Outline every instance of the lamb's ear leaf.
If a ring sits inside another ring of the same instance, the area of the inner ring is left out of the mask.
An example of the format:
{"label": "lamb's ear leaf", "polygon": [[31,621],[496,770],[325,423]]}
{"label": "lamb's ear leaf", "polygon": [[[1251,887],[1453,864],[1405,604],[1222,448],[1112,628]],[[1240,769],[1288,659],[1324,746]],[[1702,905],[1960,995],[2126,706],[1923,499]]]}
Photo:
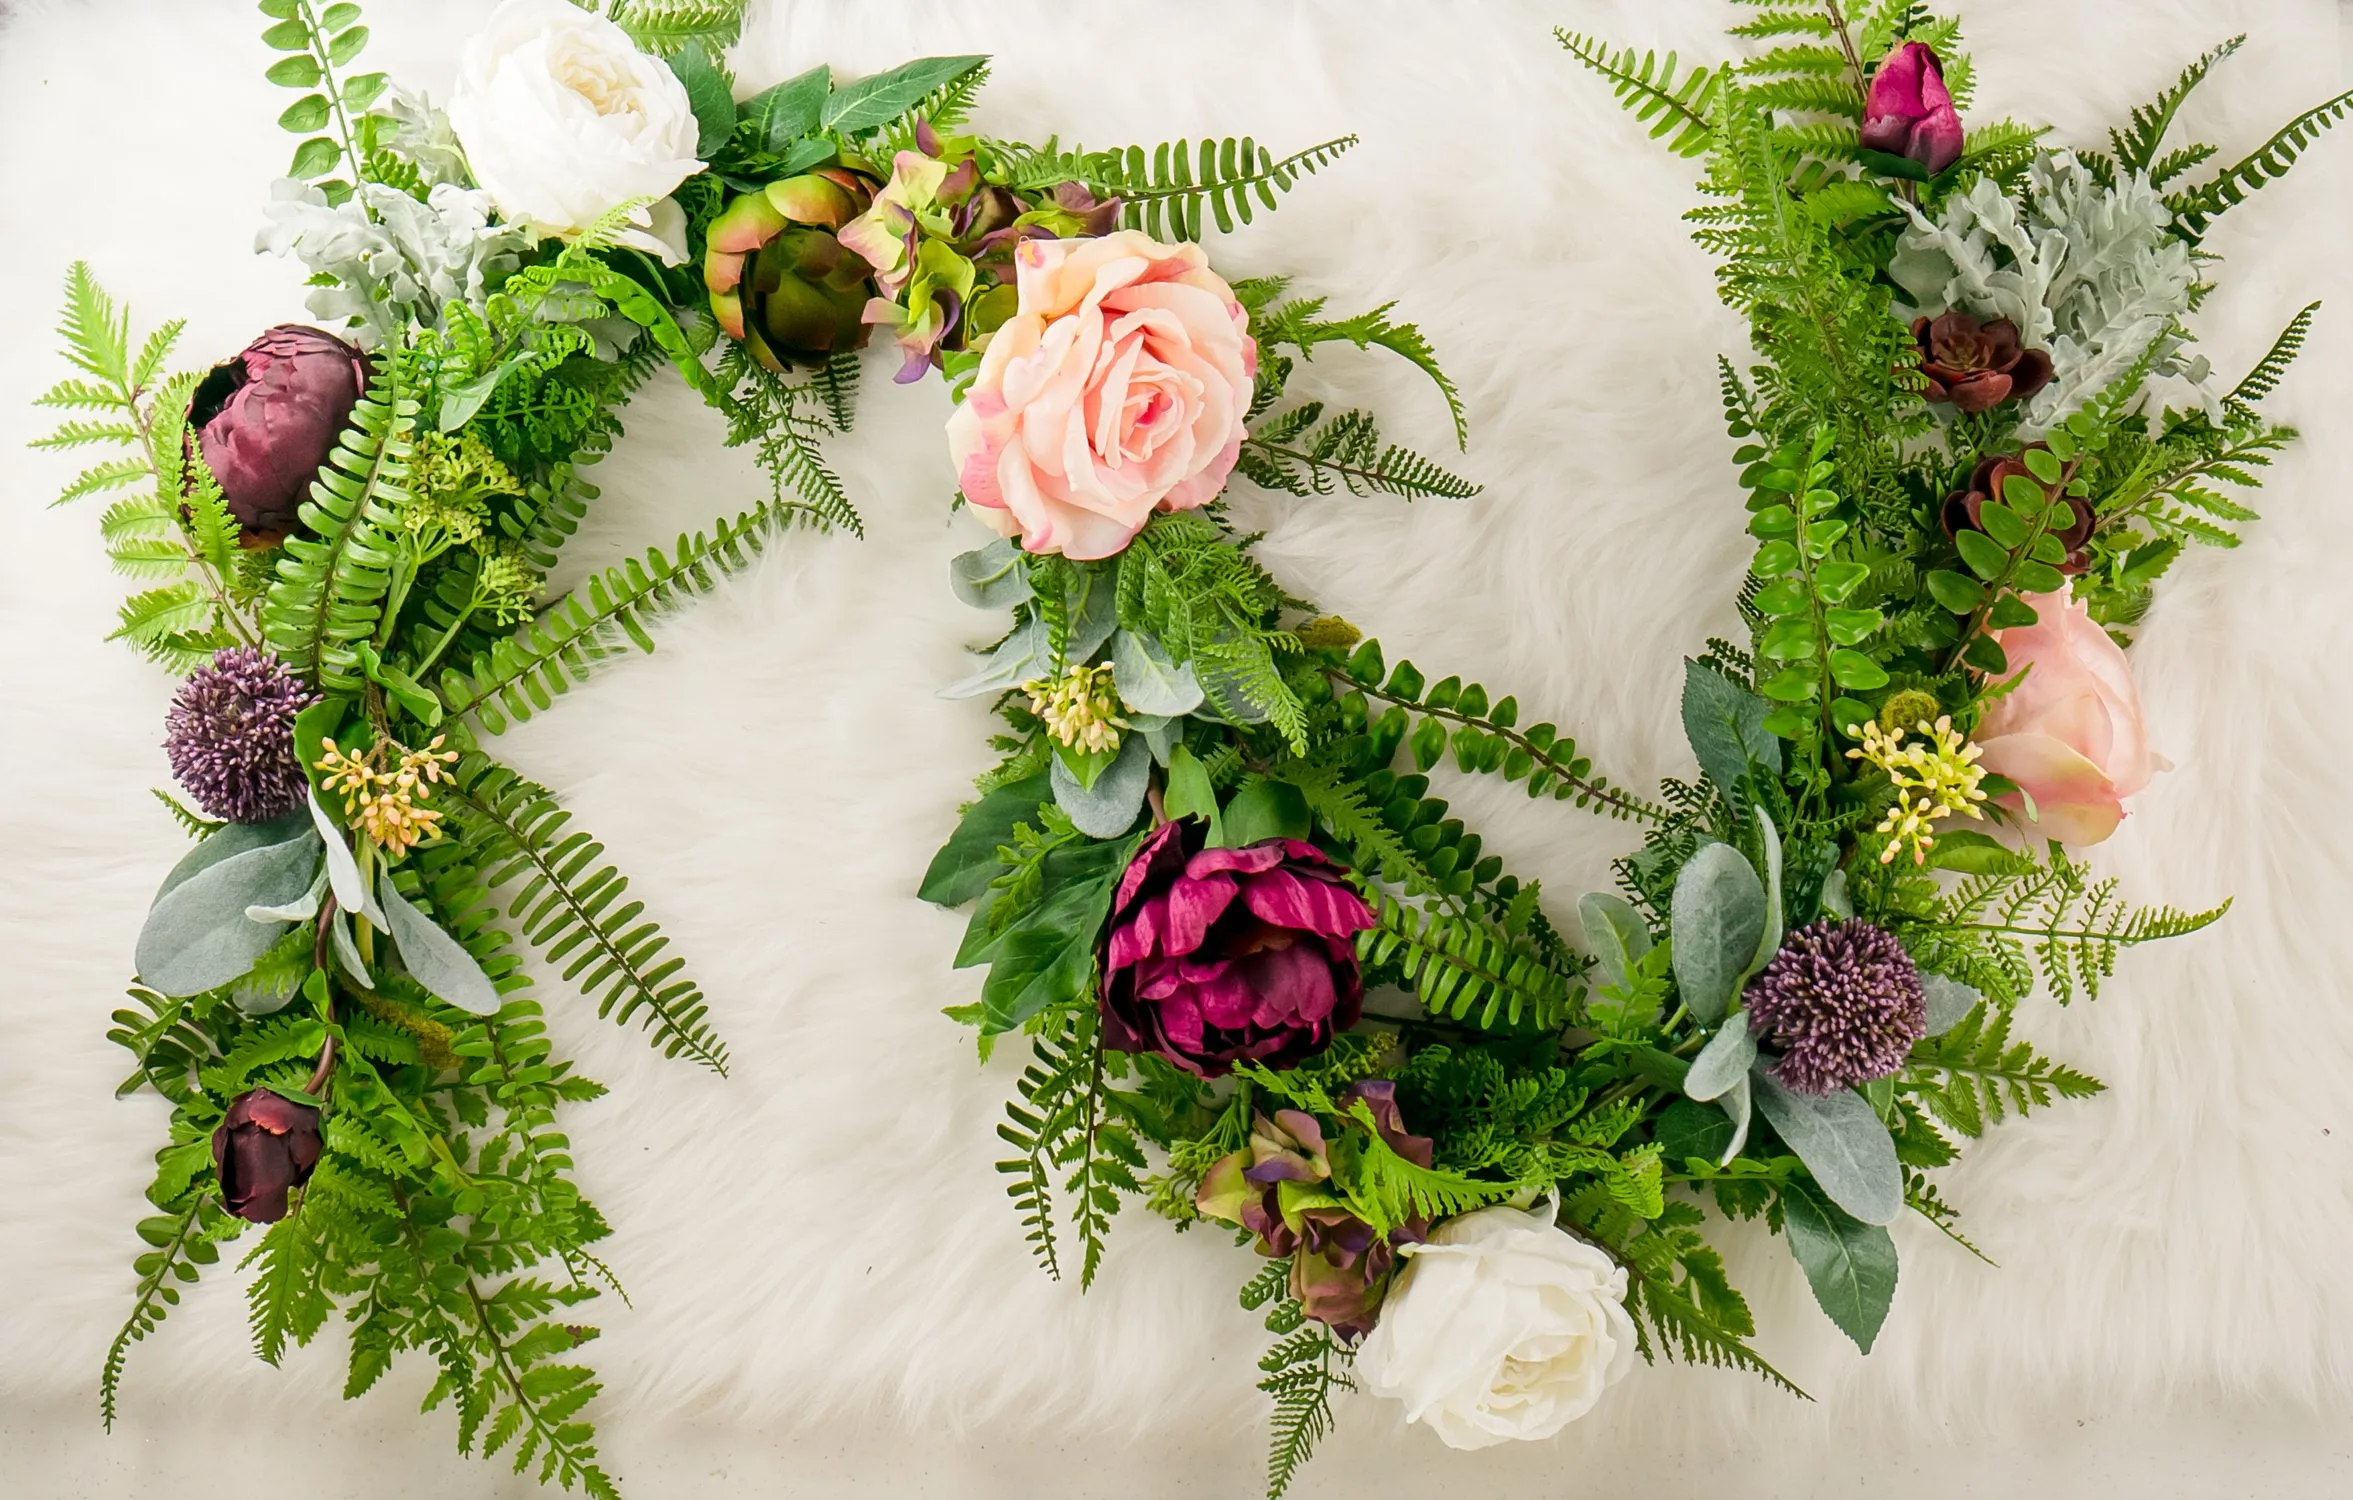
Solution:
{"label": "lamb's ear leaf", "polygon": [[1920,975],[1925,1004],[1927,1036],[1938,1036],[1955,1026],[1983,1001],[1983,994],[1973,987],[1944,975],[1923,971]]}
{"label": "lamb's ear leaf", "polygon": [[1035,596],[1024,562],[1025,554],[1016,541],[1002,538],[985,546],[956,556],[950,563],[951,589],[963,603],[982,609],[1009,609]]}
{"label": "lamb's ear leaf", "polygon": [[1742,984],[1764,968],[1778,950],[1785,936],[1782,886],[1783,848],[1778,829],[1764,809],[1760,806],[1753,809],[1759,821],[1766,864],[1765,877],[1765,929],[1752,960],[1739,979]]}
{"label": "lamb's ear leaf", "polygon": [[412,978],[441,1000],[474,1015],[495,1015],[501,1003],[494,983],[464,947],[386,882],[380,891],[389,934]]}
{"label": "lamb's ear leaf", "polygon": [[265,824],[228,823],[206,836],[174,866],[158,889],[151,906],[164,900],[173,890],[210,867],[232,857],[302,837],[310,827],[308,814],[297,812]]}
{"label": "lamb's ear leaf", "polygon": [[1705,1101],[1717,1099],[1745,1079],[1757,1056],[1757,1043],[1750,1031],[1748,1011],[1742,1010],[1732,1014],[1696,1056],[1684,1080],[1684,1092],[1690,1099]]}
{"label": "lamb's ear leaf", "polygon": [[1852,1089],[1840,1089],[1822,1096],[1791,1091],[1760,1067],[1749,1074],[1757,1107],[1786,1145],[1797,1155],[1830,1200],[1865,1224],[1888,1225],[1903,1209],[1902,1174],[1888,1130],[1867,1101]]}
{"label": "lamb's ear leaf", "polygon": [[140,980],[163,995],[178,997],[213,990],[244,975],[289,927],[288,922],[250,919],[247,909],[278,907],[298,901],[309,887],[317,867],[319,847],[308,834],[245,850],[215,862],[171,887],[150,910],[134,951]]}
{"label": "lamb's ear leaf", "polygon": [[1579,899],[1578,912],[1588,951],[1593,954],[1612,983],[1622,989],[1627,987],[1634,968],[1654,945],[1647,925],[1631,902],[1612,893],[1592,892]]}
{"label": "lamb's ear leaf", "polygon": [[1748,1139],[1752,1122],[1753,1093],[1749,1078],[1745,1076],[1716,1100],[1734,1127],[1731,1138],[1718,1163],[1720,1167],[1729,1165],[1743,1150]]}
{"label": "lamb's ear leaf", "polygon": [[331,924],[332,946],[336,956],[352,979],[365,988],[374,989],[374,982],[352,936],[350,912],[339,910],[334,914]]}
{"label": "lamb's ear leaf", "polygon": [[1868,1355],[1891,1305],[1898,1278],[1897,1251],[1887,1228],[1861,1222],[1840,1208],[1818,1185],[1794,1178],[1781,1187],[1781,1204],[1786,1238],[1824,1312]]}
{"label": "lamb's ear leaf", "polygon": [[1702,1024],[1712,1026],[1722,1021],[1766,931],[1766,894],[1755,870],[1737,849],[1722,842],[1703,845],[1680,870],[1670,901],[1673,969],[1682,1001]]}
{"label": "lamb's ear leaf", "polygon": [[325,848],[327,868],[337,904],[344,911],[357,913],[379,928],[385,927],[382,913],[346,840],[346,834],[334,823],[314,792],[310,799],[310,813]]}

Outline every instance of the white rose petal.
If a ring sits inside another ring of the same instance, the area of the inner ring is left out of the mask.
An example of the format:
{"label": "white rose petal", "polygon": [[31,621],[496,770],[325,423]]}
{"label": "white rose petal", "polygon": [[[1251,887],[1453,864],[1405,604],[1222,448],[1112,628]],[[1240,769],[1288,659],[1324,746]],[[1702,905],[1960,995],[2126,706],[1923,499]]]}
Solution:
{"label": "white rose petal", "polygon": [[1636,1354],[1636,1329],[1624,1308],[1627,1274],[1601,1250],[1556,1228],[1547,1215],[1498,1206],[1441,1223],[1424,1246],[1415,1247],[1355,1360],[1356,1375],[1365,1391],[1405,1402],[1408,1419],[1429,1424],[1449,1446],[1474,1450],[1511,1439],[1546,1439],[1593,1408],[1606,1388],[1630,1370]]}
{"label": "white rose petal", "polygon": [[[446,111],[476,179],[505,217],[546,236],[574,236],[626,202],[663,199],[704,164],[694,156],[699,130],[686,90],[664,63],[639,51],[618,26],[565,0],[506,0],[461,51],[457,89]],[[674,265],[685,258],[676,205],[660,204],[635,212],[619,242],[655,253]]]}

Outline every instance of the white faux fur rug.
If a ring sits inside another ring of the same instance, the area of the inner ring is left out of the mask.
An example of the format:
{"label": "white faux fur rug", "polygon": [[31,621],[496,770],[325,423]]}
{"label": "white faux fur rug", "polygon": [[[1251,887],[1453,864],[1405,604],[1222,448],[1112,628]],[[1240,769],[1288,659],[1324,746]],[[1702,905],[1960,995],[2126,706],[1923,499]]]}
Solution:
{"label": "white faux fur rug", "polygon": [[[934,699],[984,625],[944,588],[944,561],[978,532],[949,513],[939,388],[894,389],[875,358],[857,433],[833,451],[868,520],[868,539],[797,537],[499,747],[603,837],[706,988],[737,1065],[728,1082],[660,1057],[544,990],[556,1031],[615,1092],[566,1120],[636,1310],[601,1304],[602,1419],[665,1478],[638,1495],[896,1491],[951,1494],[1241,1493],[1256,1460],[1261,1332],[1232,1300],[1245,1258],[1130,1208],[1091,1295],[1034,1271],[990,1161],[1015,1058],[982,1069],[941,1009],[977,983],[948,967],[961,924],[911,894],[985,755],[981,707]],[[1540,1450],[1453,1456],[1361,1397],[1300,1493],[1562,1493],[1570,1475],[1679,1493],[1785,1494],[1965,1437],[1981,1463],[2080,1425],[2265,1409],[2272,1432],[2161,1465],[2138,1493],[2238,1494],[2249,1451],[2336,1429],[2353,1405],[2353,1109],[2353,827],[2339,769],[2353,720],[2353,519],[2337,477],[2353,459],[2353,279],[2344,258],[2353,140],[2329,140],[2208,242],[2228,259],[2200,331],[2224,371],[2242,369],[2304,300],[2330,298],[2309,352],[2275,400],[2308,438],[2276,468],[2249,545],[2178,567],[2134,655],[2168,774],[2094,861],[2141,900],[2239,903],[2210,933],[2128,958],[2105,1000],[2025,1014],[2032,1033],[2112,1086],[2100,1099],[2003,1128],[1949,1182],[1993,1271],[1919,1225],[1899,1226],[1904,1279],[1877,1354],[1858,1359],[1761,1231],[1728,1234],[1770,1356],[1821,1399],[1808,1408],[1730,1374],[1660,1367],[1620,1385],[1598,1415]],[[1744,553],[1712,370],[1739,338],[1679,220],[1689,181],[1549,39],[1554,23],[1712,58],[1726,6],[1614,0],[1196,0],[1178,7],[1131,0],[778,0],[737,53],[747,87],[826,61],[855,74],[920,53],[994,53],[986,129],[1104,143],[1245,132],[1279,148],[1358,131],[1363,143],[1213,255],[1229,274],[1288,272],[1344,309],[1399,298],[1465,387],[1483,496],[1463,505],[1345,499],[1257,507],[1289,581],[1430,668],[1476,676],[1567,727],[1607,773],[1635,785],[1690,769],[1676,724],[1677,657],[1727,628]],[[146,902],[180,838],[152,801],[167,680],[103,637],[116,599],[88,509],[44,511],[70,465],[20,446],[43,427],[26,403],[61,372],[46,333],[65,264],[82,255],[144,323],[186,314],[185,359],[213,359],[302,308],[298,269],[245,251],[287,144],[242,0],[0,0],[0,454],[0,1405],[24,1463],[33,1430],[93,1419],[95,1373],[123,1308],[157,1101],[107,1102],[121,1060],[102,1037]],[[2185,115],[2235,153],[2340,86],[2338,11],[2324,0],[1982,0],[1966,5],[1987,115],[2008,110],[2088,143],[2214,41],[2253,33]],[[408,1416],[422,1372],[342,1409],[338,1347],[266,1371],[246,1351],[237,1287],[218,1276],[131,1359],[126,1443],[158,1443],[231,1402],[283,1431],[239,1464],[273,1477],[358,1462],[346,1494],[511,1493],[489,1470],[444,1462],[448,1419]],[[571,565],[598,564],[759,499],[763,480],[673,382],[640,400]],[[1564,905],[1632,841],[1623,827],[1475,786],[1458,799],[1479,828]],[[443,94],[474,4],[379,0],[370,63]],[[1443,442],[1443,411],[1417,377],[1342,350],[1311,372],[1421,445]],[[2269,1493],[2325,1493],[2310,1467],[2267,1481]],[[906,1468],[964,1433],[963,1468]]]}

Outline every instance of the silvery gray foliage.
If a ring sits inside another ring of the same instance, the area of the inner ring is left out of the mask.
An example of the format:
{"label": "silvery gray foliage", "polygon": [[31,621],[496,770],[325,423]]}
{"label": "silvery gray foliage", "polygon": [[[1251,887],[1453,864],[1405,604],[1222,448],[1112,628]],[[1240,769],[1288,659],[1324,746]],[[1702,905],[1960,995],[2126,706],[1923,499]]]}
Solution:
{"label": "silvery gray foliage", "polygon": [[1912,221],[1888,270],[1913,301],[1912,315],[1931,315],[1957,308],[1983,319],[2008,318],[2019,328],[2023,344],[2049,352],[2055,378],[2025,404],[2023,428],[2046,431],[2156,348],[2150,378],[2176,380],[2214,419],[2221,419],[2220,401],[2203,356],[2183,358],[2186,339],[2180,323],[2199,277],[2188,246],[2167,231],[2173,218],[2144,173],[2123,174],[2113,186],[2102,186],[2069,151],[2039,155],[2031,169],[2023,204],[2012,200],[1994,181],[1982,179],[1967,193],[1949,198],[1935,223],[1907,204]]}
{"label": "silvery gray foliage", "polygon": [[413,165],[428,188],[444,184],[472,186],[472,176],[462,148],[445,113],[431,105],[428,97],[393,85],[369,111],[388,123],[378,126],[376,147]]}
{"label": "silvery gray foliage", "polygon": [[397,335],[411,321],[438,327],[444,305],[461,300],[479,313],[496,281],[519,264],[518,252],[531,242],[526,230],[496,223],[487,193],[449,183],[435,184],[425,202],[383,184],[363,183],[343,204],[330,206],[321,190],[293,179],[273,183],[268,225],[256,237],[256,252],[295,253],[312,272],[332,277],[339,284],[314,288],[306,304],[322,322],[359,318],[363,345]]}

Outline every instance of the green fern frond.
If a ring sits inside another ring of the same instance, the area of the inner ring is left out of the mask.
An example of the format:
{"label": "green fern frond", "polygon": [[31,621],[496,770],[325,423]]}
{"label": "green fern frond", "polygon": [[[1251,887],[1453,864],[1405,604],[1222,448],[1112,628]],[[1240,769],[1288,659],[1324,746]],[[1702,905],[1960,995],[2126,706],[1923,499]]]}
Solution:
{"label": "green fern frond", "polygon": [[1369,967],[1395,973],[1401,986],[1416,994],[1427,1013],[1489,1029],[1509,1027],[1551,1032],[1565,1023],[1573,1000],[1572,980],[1516,946],[1478,918],[1410,907],[1377,890],[1366,891],[1378,924],[1356,938],[1360,959]]}
{"label": "green fern frond", "polygon": [[2300,352],[2321,303],[2315,300],[2299,311],[2277,337],[2261,359],[2224,399],[2225,410],[2242,421],[2254,421],[2254,407],[2271,393]]}
{"label": "green fern frond", "polygon": [[2037,1108],[2049,1107],[2055,1098],[2079,1099],[2093,1096],[2105,1088],[2097,1079],[2038,1055],[2028,1043],[2009,1041],[2010,1011],[1981,1002],[1965,1019],[1944,1033],[1916,1044],[1896,1083],[1898,1094],[1918,1100],[1938,1119],[1966,1137],[1980,1137],[1989,1123],[2000,1123],[2008,1110],[2024,1115]]}
{"label": "green fern frond", "polygon": [[2111,148],[2117,165],[2128,173],[2149,171],[2181,105],[2216,65],[2236,52],[2247,38],[2241,33],[2200,56],[2150,102],[2133,109],[2128,126],[2110,131]]}
{"label": "green fern frond", "polygon": [[714,58],[739,40],[748,0],[615,0],[609,16],[641,50],[665,59],[688,45],[704,45]]}
{"label": "green fern frond", "polygon": [[[1267,1500],[1280,1500],[1319,1442],[1333,1428],[1333,1393],[1356,1388],[1346,1374],[1351,1354],[1323,1323],[1298,1323],[1296,1303],[1285,1302],[1268,1320],[1270,1329],[1287,1322],[1292,1328],[1259,1362],[1265,1376],[1257,1386],[1274,1400],[1267,1475]],[[1284,1271],[1280,1262],[1272,1270]]]}
{"label": "green fern frond", "polygon": [[139,1221],[137,1234],[150,1247],[132,1262],[139,1277],[131,1312],[111,1344],[101,1373],[100,1402],[103,1424],[110,1430],[116,1418],[118,1388],[131,1345],[153,1333],[180,1299],[179,1284],[194,1283],[204,1266],[218,1262],[220,1241],[231,1239],[244,1230],[245,1222],[227,1214],[208,1193],[198,1193],[177,1211]]}
{"label": "green fern frond", "polygon": [[[130,405],[131,376],[127,309],[118,306],[97,282],[88,262],[76,260],[69,268],[66,283],[66,306],[57,332],[64,341],[66,358],[122,393],[121,406]],[[39,404],[65,404],[46,400]]]}
{"label": "green fern frond", "polygon": [[2353,110],[2353,90],[2348,90],[2298,115],[2252,153],[2197,186],[2167,195],[2164,202],[2174,215],[2178,234],[2192,245],[2197,244],[2214,220],[2268,182],[2283,176],[2311,143]]}
{"label": "green fern frond", "polygon": [[[1350,410],[1321,421],[1322,404],[1312,402],[1274,419],[1276,423],[1304,414],[1312,428],[1297,445],[1254,436],[1245,439],[1238,471],[1262,488],[1299,495],[1327,494],[1342,486],[1354,494],[1386,493],[1406,498],[1470,498],[1482,487],[1397,444],[1382,445],[1376,420],[1368,411]],[[1288,430],[1288,423],[1273,430]]]}
{"label": "green fern frond", "polygon": [[464,828],[468,862],[480,871],[485,890],[512,886],[506,913],[550,964],[564,964],[563,977],[596,1002],[598,1015],[625,1025],[636,1019],[667,1056],[685,1055],[721,1074],[726,1073],[727,1051],[708,1019],[708,1005],[698,985],[682,975],[683,958],[662,955],[669,942],[656,923],[644,919],[644,903],[628,898],[628,880],[602,858],[605,847],[577,827],[548,791],[473,751],[456,765],[448,793]]}
{"label": "green fern frond", "polygon": [[1699,157],[1714,143],[1714,125],[1709,115],[1709,95],[1721,76],[1703,65],[1677,77],[1678,58],[1670,51],[1662,62],[1654,51],[1637,54],[1632,47],[1614,51],[1602,39],[1556,27],[1554,37],[1577,61],[1606,80],[1617,100],[1641,122],[1652,123],[1651,138],[1664,141],[1668,149],[1683,157]]}
{"label": "green fern frond", "polygon": [[1122,227],[1140,229],[1158,239],[1197,240],[1204,231],[1204,210],[1222,233],[1253,221],[1258,208],[1276,209],[1279,193],[1289,191],[1300,177],[1315,173],[1358,142],[1351,134],[1278,158],[1248,137],[1165,142],[1147,151],[1141,146],[1064,156],[1047,155],[1024,166],[1052,173],[1081,182],[1099,197],[1120,198]]}

